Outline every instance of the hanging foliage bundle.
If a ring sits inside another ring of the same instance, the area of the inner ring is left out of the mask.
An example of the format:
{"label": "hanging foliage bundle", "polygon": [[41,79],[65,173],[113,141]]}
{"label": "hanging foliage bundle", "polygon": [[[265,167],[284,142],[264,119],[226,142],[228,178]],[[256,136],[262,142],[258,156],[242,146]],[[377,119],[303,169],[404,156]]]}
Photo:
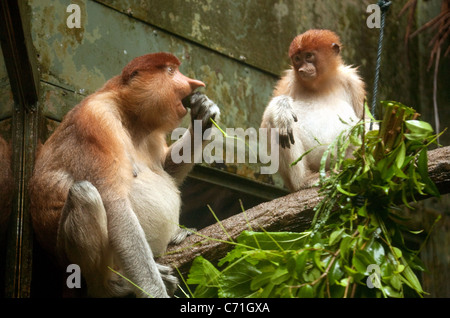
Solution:
{"label": "hanging foliage bundle", "polygon": [[[195,259],[187,280],[187,287],[193,297],[402,297],[415,295],[422,296],[424,292],[415,272],[425,270],[418,256],[420,250],[411,250],[404,241],[404,233],[409,230],[402,225],[399,204],[408,205],[420,195],[439,196],[439,192],[429,177],[427,167],[427,147],[438,139],[429,124],[417,119],[418,115],[414,110],[396,102],[383,102],[385,115],[379,130],[365,132],[366,125],[362,122],[342,133],[328,148],[322,158],[319,183],[322,200],[316,208],[316,213],[310,230],[302,233],[286,232],[265,232],[245,231],[234,241],[229,242],[235,246],[216,266],[200,256]],[[353,157],[346,156],[348,148],[353,150]]]}

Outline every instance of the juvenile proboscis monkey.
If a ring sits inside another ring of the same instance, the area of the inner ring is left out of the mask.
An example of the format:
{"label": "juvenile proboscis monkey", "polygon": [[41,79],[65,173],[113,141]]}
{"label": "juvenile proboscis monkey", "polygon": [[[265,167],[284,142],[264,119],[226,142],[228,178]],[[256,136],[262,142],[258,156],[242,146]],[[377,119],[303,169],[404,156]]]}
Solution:
{"label": "juvenile proboscis monkey", "polygon": [[[121,74],[111,79],[99,90],[86,98],[69,112],[39,152],[30,186],[31,213],[36,236],[43,247],[60,258],[66,264],[73,263],[79,265],[86,282],[88,295],[95,297],[119,297],[134,293],[139,297],[166,297],[171,295],[176,287],[177,279],[171,273],[171,268],[157,264],[153,258],[164,253],[169,242],[179,242],[187,236],[186,231],[179,228],[180,194],[178,187],[192,167],[192,163],[175,164],[170,157],[171,149],[166,142],[166,135],[180,124],[181,120],[188,112],[181,100],[190,97],[191,120],[202,120],[203,130],[220,113],[218,107],[203,94],[193,93],[196,88],[204,86],[203,82],[185,77],[178,69],[180,62],[174,55],[167,53],[154,53],[135,58],[123,70]],[[191,143],[194,133],[191,128],[178,142]],[[135,288],[107,267],[119,272],[145,291]]]}
{"label": "juvenile proboscis monkey", "polygon": [[[327,144],[331,143],[343,130],[350,127],[343,122],[356,124],[363,116],[365,91],[363,82],[358,75],[355,68],[344,65],[340,55],[341,47],[340,39],[334,32],[327,30],[310,30],[295,37],[289,48],[289,56],[293,67],[286,71],[275,87],[272,98],[265,110],[262,121],[261,128],[279,128],[280,173],[286,186],[292,191],[312,186],[318,179],[318,174],[321,159]],[[315,148],[294,166],[289,166],[307,151]]]}

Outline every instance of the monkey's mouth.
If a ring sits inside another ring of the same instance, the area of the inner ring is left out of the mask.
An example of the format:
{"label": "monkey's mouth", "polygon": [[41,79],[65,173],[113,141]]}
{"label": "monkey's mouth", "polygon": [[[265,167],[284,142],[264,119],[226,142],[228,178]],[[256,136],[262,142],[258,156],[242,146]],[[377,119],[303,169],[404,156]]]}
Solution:
{"label": "monkey's mouth", "polygon": [[299,76],[303,79],[306,80],[311,80],[316,78],[316,74],[314,73],[303,72],[299,72]]}
{"label": "monkey's mouth", "polygon": [[189,94],[189,95],[182,99],[182,101],[181,101],[184,108],[191,108],[191,98],[192,94]]}
{"label": "monkey's mouth", "polygon": [[182,101],[179,102],[177,106],[177,111],[179,118],[181,118],[185,116],[188,112],[188,108],[185,103],[183,99]]}

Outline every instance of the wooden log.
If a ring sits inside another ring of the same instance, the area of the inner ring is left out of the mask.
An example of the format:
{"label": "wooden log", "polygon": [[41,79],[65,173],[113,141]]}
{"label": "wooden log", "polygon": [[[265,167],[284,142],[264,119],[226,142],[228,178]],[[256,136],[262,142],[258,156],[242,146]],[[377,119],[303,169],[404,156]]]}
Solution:
{"label": "wooden log", "polygon": [[[211,261],[216,261],[225,256],[228,251],[232,249],[233,245],[229,243],[230,239],[235,240],[240,233],[245,230],[252,230],[259,231],[263,229],[269,231],[301,231],[308,228],[314,215],[314,207],[319,203],[320,199],[317,188],[312,188],[299,191],[256,206],[242,213],[235,215],[203,229],[185,239],[181,244],[169,247],[165,255],[158,258],[157,261],[162,264],[170,265],[179,269],[184,276],[189,270],[193,260],[200,255]],[[429,160],[428,164],[430,177],[436,184],[441,194],[450,193],[450,146],[429,151],[428,156]]]}

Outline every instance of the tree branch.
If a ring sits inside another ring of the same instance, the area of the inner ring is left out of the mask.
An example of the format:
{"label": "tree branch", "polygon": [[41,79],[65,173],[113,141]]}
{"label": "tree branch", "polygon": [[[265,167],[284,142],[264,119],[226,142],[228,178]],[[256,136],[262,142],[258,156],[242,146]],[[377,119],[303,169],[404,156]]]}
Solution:
{"label": "tree branch", "polygon": [[[308,228],[314,215],[313,209],[320,201],[317,188],[312,188],[299,191],[256,206],[244,212],[225,219],[219,224],[213,224],[186,238],[181,244],[169,247],[166,254],[158,259],[159,263],[173,266],[179,269],[182,274],[186,274],[189,270],[192,262],[196,257],[201,255],[208,260],[213,261],[220,259],[234,246],[228,243],[230,236],[234,241],[243,230],[252,230],[259,231],[263,229],[269,231],[302,231]],[[441,194],[450,193],[450,146],[428,151],[428,169],[430,177],[435,183]]]}

